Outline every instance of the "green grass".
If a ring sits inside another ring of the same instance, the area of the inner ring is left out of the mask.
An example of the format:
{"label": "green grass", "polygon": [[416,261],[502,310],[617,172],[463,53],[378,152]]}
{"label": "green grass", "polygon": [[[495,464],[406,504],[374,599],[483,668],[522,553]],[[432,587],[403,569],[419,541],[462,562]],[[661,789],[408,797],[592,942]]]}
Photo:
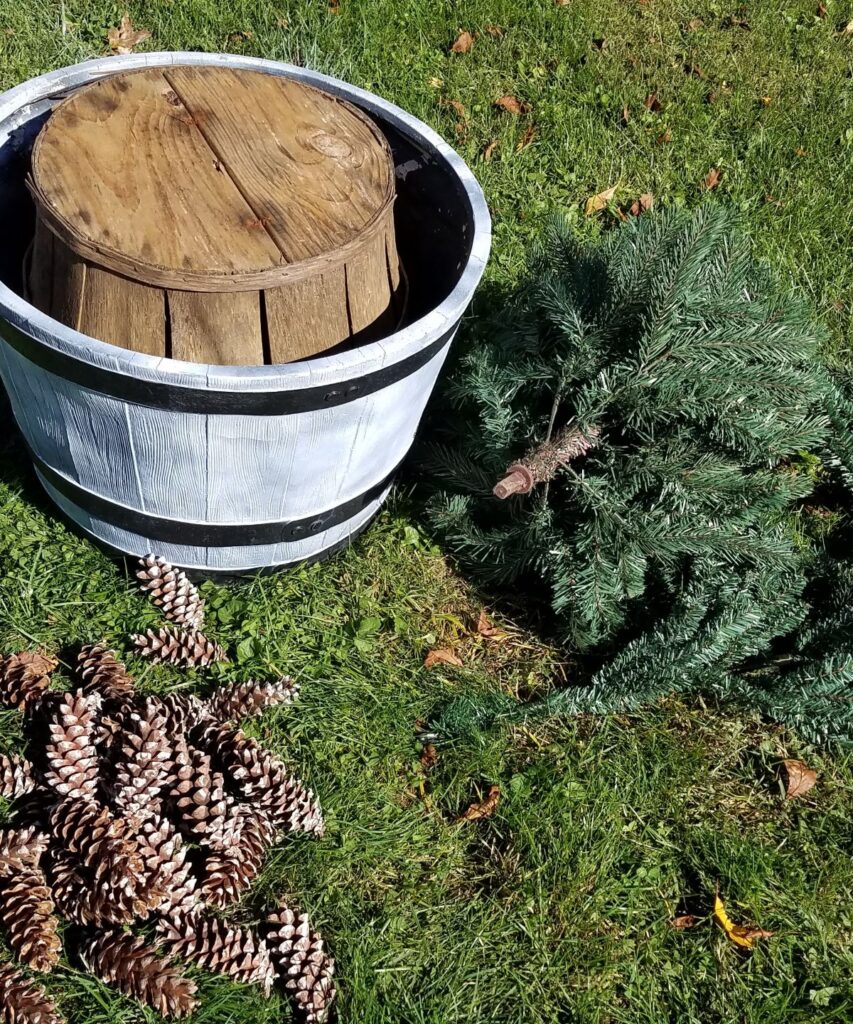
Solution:
{"label": "green grass", "polygon": [[[853,1018],[853,867],[850,856],[853,768],[850,756],[805,749],[790,732],[695,704],[663,703],[636,717],[573,721],[442,749],[433,769],[421,765],[418,726],[451,696],[469,688],[538,693],[562,678],[558,654],[519,627],[498,643],[473,630],[480,604],[419,530],[412,510],[402,502],[384,514],[353,550],[331,563],[227,588],[206,583],[212,631],[240,657],[220,674],[243,678],[288,671],[303,679],[303,698],[259,723],[256,734],[297,765],[320,795],[330,823],[323,842],[299,837],[278,850],[239,913],[247,919],[281,896],[301,902],[328,935],[339,963],[341,1021],[363,1024],[593,1024],[843,1022]],[[611,225],[614,214],[583,218],[585,197],[617,183],[619,203],[651,190],[659,203],[696,203],[710,167],[724,171],[716,197],[740,208],[760,250],[812,297],[844,359],[850,318],[851,66],[853,39],[835,31],[853,16],[850,3],[830,2],[822,19],[811,2],[702,2],[598,0],[442,3],[342,0],[337,14],[324,3],[174,2],[132,4],[133,19],[155,33],[147,47],[242,51],[304,63],[342,75],[407,107],[454,141],[483,182],[495,220],[495,247],[484,294],[512,286],[542,217],[563,208],[583,234]],[[159,621],[120,567],[57,523],[13,446],[0,455],[0,644],[5,651],[38,644],[60,651],[67,666],[76,643],[104,638],[126,649],[127,633]],[[0,0],[0,80],[5,84],[105,51],[106,29],[122,16],[120,4]],[[73,958],[47,982],[72,1024],[126,1024],[157,1019],[78,972]],[[200,1023],[259,1024],[287,1018],[286,1008],[224,981],[203,976]],[[756,922],[776,933],[752,954],[741,955],[707,919],[716,884],[737,920]],[[799,802],[782,799],[778,764],[801,755],[821,773],[817,788]],[[143,687],[210,687],[219,673],[194,677],[135,663]],[[477,824],[455,824],[454,817],[495,783],[503,795],[495,817]],[[423,669],[427,649],[454,646],[465,663],[463,669]],[[0,750],[20,743],[17,715],[0,713]],[[532,110],[518,118],[492,107],[501,94],[518,95]],[[469,55],[447,53],[460,28],[480,33]],[[702,918],[697,927],[680,933],[667,922],[684,910]],[[642,100],[654,91],[664,110],[647,112]],[[516,150],[530,124],[537,131],[531,145]],[[481,155],[491,141],[500,141],[490,162]]]}

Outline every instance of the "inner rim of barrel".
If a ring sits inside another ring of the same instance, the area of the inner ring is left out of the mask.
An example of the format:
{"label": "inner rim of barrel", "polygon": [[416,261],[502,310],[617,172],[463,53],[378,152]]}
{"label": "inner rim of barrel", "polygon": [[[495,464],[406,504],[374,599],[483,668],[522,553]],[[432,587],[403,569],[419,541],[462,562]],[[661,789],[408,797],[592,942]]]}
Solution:
{"label": "inner rim of barrel", "polygon": [[[457,153],[430,127],[401,108],[369,92],[319,72],[260,58],[186,52],[133,54],[122,58],[122,68],[218,63],[292,77],[346,99],[369,112],[384,128],[389,127],[455,179],[468,207],[471,235],[467,253],[453,286],[443,300],[394,334],[351,350],[306,361],[250,367],[226,367],[187,363],[127,351],[66,327],[34,307],[0,278],[0,311],[11,326],[48,348],[91,366],[106,368],[117,374],[151,379],[179,390],[205,386],[209,392],[280,393],[323,384],[343,383],[370,367],[390,367],[421,351],[461,318],[482,275],[490,250],[491,230],[489,213],[479,183]],[[46,113],[54,100],[100,76],[109,75],[115,67],[115,58],[102,58],[63,68],[23,83],[0,96],[0,124],[7,135],[2,146],[13,146],[9,138]]]}
{"label": "inner rim of barrel", "polygon": [[[83,258],[121,274],[130,279],[156,287],[187,291],[216,292],[254,291],[281,286],[346,266],[356,252],[383,230],[385,217],[395,198],[393,173],[388,181],[382,203],[358,233],[334,249],[300,261],[259,271],[245,271],[238,273],[201,272],[183,269],[178,273],[175,269],[126,255],[122,250],[83,236],[76,227],[55,209],[34,175],[28,176],[26,183],[43,221],[68,248]],[[388,140],[373,119],[357,106],[338,96],[332,96],[367,128],[392,162],[392,155]],[[76,89],[53,108],[52,116],[79,99],[82,93],[96,88],[106,79],[100,78]],[[36,165],[50,119],[38,136],[32,151],[32,164]],[[159,68],[145,67],[116,72],[116,76],[142,74]]]}

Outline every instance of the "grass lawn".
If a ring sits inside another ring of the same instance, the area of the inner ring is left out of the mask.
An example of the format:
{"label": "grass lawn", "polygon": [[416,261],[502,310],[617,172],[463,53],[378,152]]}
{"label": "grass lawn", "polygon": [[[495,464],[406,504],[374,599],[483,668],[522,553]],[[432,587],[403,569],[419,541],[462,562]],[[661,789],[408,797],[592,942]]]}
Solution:
{"label": "grass lawn", "polygon": [[[289,671],[304,682],[299,704],[271,712],[255,732],[300,768],[321,797],[330,824],[324,841],[300,837],[278,849],[239,912],[247,920],[281,895],[303,904],[329,938],[340,968],[339,1019],[347,1024],[595,1024],[847,1022],[853,1019],[853,758],[805,748],[789,731],[695,703],[664,702],[632,718],[583,719],[474,739],[439,751],[435,765],[424,765],[416,730],[447,698],[469,688],[542,692],[564,673],[558,654],[526,629],[501,620],[506,636],[486,639],[475,628],[482,602],[452,571],[418,526],[417,511],[400,496],[352,550],[328,564],[226,587],[205,583],[213,633],[240,654],[228,677],[248,678]],[[511,287],[543,215],[561,208],[585,235],[606,229],[615,215],[583,216],[585,198],[614,184],[619,205],[650,191],[658,204],[699,202],[710,170],[722,172],[714,195],[740,209],[760,251],[807,292],[832,331],[834,353],[848,362],[850,208],[853,201],[853,35],[839,32],[853,17],[849,1],[797,2],[554,0],[300,2],[162,0],[131,5],[133,20],[154,33],[146,48],[234,51],[305,63],[371,88],[412,111],[452,140],[483,182],[495,221],[495,248],[482,298]],[[70,665],[76,643],[104,638],[122,648],[129,632],[160,621],[119,567],[53,518],[13,437],[0,455],[0,650],[47,645]],[[124,12],[115,3],[0,0],[0,84],[4,85],[105,51],[107,30]],[[47,981],[71,1024],[128,1024],[159,1019],[78,972],[73,956]],[[288,1019],[286,1006],[220,979],[203,976],[199,1024],[259,1024]],[[733,917],[774,931],[752,954],[740,954],[708,917],[717,884]],[[784,801],[778,768],[785,757],[801,757],[819,772],[819,785],[801,800]],[[180,676],[136,662],[141,681],[152,690],[210,686],[219,673]],[[496,783],[503,793],[495,816],[478,823],[455,823],[455,817]],[[454,647],[464,667],[423,668],[424,654],[435,647]],[[0,750],[20,742],[18,713],[0,712]],[[461,28],[476,34],[470,53],[448,52]],[[493,106],[509,94],[529,108],[517,116]],[[686,912],[700,919],[694,928],[678,931],[668,922]]]}

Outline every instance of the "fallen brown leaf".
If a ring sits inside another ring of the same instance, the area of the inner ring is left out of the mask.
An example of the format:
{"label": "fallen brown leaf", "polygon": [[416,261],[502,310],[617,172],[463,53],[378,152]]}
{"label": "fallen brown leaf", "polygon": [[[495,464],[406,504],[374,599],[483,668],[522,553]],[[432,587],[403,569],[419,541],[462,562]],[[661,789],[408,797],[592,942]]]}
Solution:
{"label": "fallen brown leaf", "polygon": [[741,948],[752,949],[757,939],[772,937],[773,932],[753,926],[737,925],[729,918],[724,903],[717,892],[714,901],[714,916],[732,942]]}
{"label": "fallen brown leaf", "polygon": [[441,101],[442,105],[450,107],[461,117],[466,118],[467,116],[467,111],[461,101],[454,99],[442,99]]}
{"label": "fallen brown leaf", "polygon": [[490,162],[495,150],[499,144],[499,140],[493,140],[484,148],[482,156],[484,162]]}
{"label": "fallen brown leaf", "polygon": [[751,26],[748,20],[743,17],[735,15],[729,15],[724,18],[722,22],[722,27],[727,28],[740,28],[747,31],[751,30]]}
{"label": "fallen brown leaf", "polygon": [[822,19],[825,17],[827,9],[824,3],[821,2],[817,4],[816,13],[817,17]]}
{"label": "fallen brown leaf", "polygon": [[516,152],[519,152],[528,147],[535,137],[536,133],[536,128],[534,124],[529,124],[521,138],[516,145]]}
{"label": "fallen brown leaf", "polygon": [[839,30],[838,35],[853,35],[853,20],[850,20],[843,28]]}
{"label": "fallen brown leaf", "polygon": [[470,52],[474,44],[474,38],[470,32],[466,31],[461,31],[450,49],[452,53],[464,54]]}
{"label": "fallen brown leaf", "polygon": [[480,820],[491,816],[497,808],[500,796],[500,786],[494,785],[490,787],[486,797],[483,801],[472,803],[456,820],[459,822]]}
{"label": "fallen brown leaf", "polygon": [[492,623],[485,610],[486,609],[482,609],[479,615],[478,621],[476,629],[478,634],[486,638],[502,638],[507,635],[505,631]]}
{"label": "fallen brown leaf", "polygon": [[505,111],[514,115],[520,115],[529,112],[530,105],[520,100],[516,97],[512,95],[504,95],[495,101],[495,106]]}
{"label": "fallen brown leaf", "polygon": [[659,145],[664,145],[670,143],[672,139],[672,133],[670,128],[666,128],[664,132],[658,135],[655,142]]}
{"label": "fallen brown leaf", "polygon": [[794,759],[787,759],[782,762],[786,779],[786,799],[791,800],[804,795],[812,789],[817,783],[817,773],[802,761]]}
{"label": "fallen brown leaf", "polygon": [[651,112],[655,113],[659,113],[663,110],[663,106],[659,100],[656,91],[647,95],[643,102],[645,107]]}
{"label": "fallen brown leaf", "polygon": [[328,9],[329,13],[336,14],[340,14],[340,0],[329,0]]}
{"label": "fallen brown leaf", "polygon": [[653,208],[654,202],[654,194],[646,192],[640,195],[631,205],[628,211],[631,216],[637,216]]}
{"label": "fallen brown leaf", "polygon": [[617,185],[614,185],[588,198],[585,205],[585,215],[590,216],[595,213],[605,209],[613,198],[617,189]]}
{"label": "fallen brown leaf", "polygon": [[630,123],[630,110],[629,105],[625,104],[622,109],[622,115],[621,119],[624,126]]}
{"label": "fallen brown leaf", "polygon": [[251,40],[254,34],[252,31],[246,30],[243,31],[232,33],[228,36],[229,41],[236,43],[246,40]]}
{"label": "fallen brown leaf", "polygon": [[704,188],[709,191],[717,188],[722,178],[722,172],[716,168],[711,168],[710,170],[703,180]]}
{"label": "fallen brown leaf", "polygon": [[428,653],[424,661],[424,667],[431,668],[440,664],[448,665],[458,667],[463,665],[462,661],[452,650],[445,648],[432,650]]}
{"label": "fallen brown leaf", "polygon": [[125,12],[118,27],[113,27],[109,29],[107,38],[110,49],[120,55],[126,55],[132,53],[135,47],[151,37],[151,32],[146,29],[136,29],[133,25],[129,13]]}
{"label": "fallen brown leaf", "polygon": [[704,21],[699,17],[691,17],[686,24],[686,30],[690,32],[698,30],[700,28],[704,27]]}
{"label": "fallen brown leaf", "polygon": [[420,757],[420,762],[423,767],[427,769],[431,768],[438,762],[438,753],[434,745],[430,743],[424,744]]}
{"label": "fallen brown leaf", "polygon": [[494,24],[484,26],[484,31],[489,35],[497,38],[502,37],[505,33],[504,28],[499,25],[492,25]]}
{"label": "fallen brown leaf", "polygon": [[700,919],[693,915],[689,914],[683,914],[671,919],[669,923],[671,927],[677,930],[685,930],[693,928],[698,924]]}

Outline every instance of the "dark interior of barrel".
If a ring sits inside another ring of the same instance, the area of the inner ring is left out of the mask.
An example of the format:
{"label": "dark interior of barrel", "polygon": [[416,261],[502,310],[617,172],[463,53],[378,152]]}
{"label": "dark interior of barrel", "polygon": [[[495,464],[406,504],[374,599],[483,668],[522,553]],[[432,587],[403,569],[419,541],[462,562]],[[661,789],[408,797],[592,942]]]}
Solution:
{"label": "dark interior of barrel", "polygon": [[[418,145],[383,118],[381,112],[367,111],[382,129],[392,150],[396,171],[395,225],[398,251],[408,282],[408,296],[404,319],[399,329],[417,320],[440,305],[456,285],[467,263],[473,239],[473,216],[467,196],[456,176],[441,156],[429,147]],[[39,104],[31,119],[12,131],[0,150],[0,215],[5,226],[4,244],[0,250],[0,279],[16,293],[22,294],[22,270],[24,258],[34,232],[34,206],[25,185],[34,141],[54,105],[69,94],[65,92],[48,103]],[[352,338],[345,347],[353,347]]]}

